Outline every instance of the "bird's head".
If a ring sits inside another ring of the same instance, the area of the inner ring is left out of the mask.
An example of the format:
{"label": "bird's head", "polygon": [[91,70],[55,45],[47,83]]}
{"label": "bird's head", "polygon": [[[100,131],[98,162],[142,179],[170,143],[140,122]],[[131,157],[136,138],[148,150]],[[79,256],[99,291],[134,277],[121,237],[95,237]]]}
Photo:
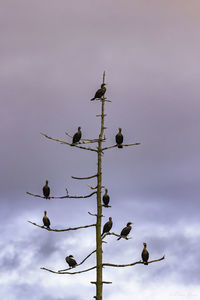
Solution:
{"label": "bird's head", "polygon": [[144,242],[143,244],[146,249],[147,244]]}
{"label": "bird's head", "polygon": [[112,217],[109,217],[109,221],[112,221]]}
{"label": "bird's head", "polygon": [[107,195],[108,190],[109,189],[105,188],[105,192]]}
{"label": "bird's head", "polygon": [[73,258],[73,255],[69,255],[68,257]]}
{"label": "bird's head", "polygon": [[105,82],[104,84],[103,82],[101,85],[101,88],[105,88],[103,87],[106,86]]}
{"label": "bird's head", "polygon": [[44,215],[46,216],[47,212],[48,211],[44,211]]}
{"label": "bird's head", "polygon": [[46,185],[48,185],[48,180],[46,180]]}
{"label": "bird's head", "polygon": [[78,128],[78,131],[82,130],[81,129],[80,125]]}
{"label": "bird's head", "polygon": [[127,226],[129,226],[134,223],[131,222],[129,222],[128,221]]}
{"label": "bird's head", "polygon": [[121,133],[122,129],[123,128],[119,128],[119,133]]}

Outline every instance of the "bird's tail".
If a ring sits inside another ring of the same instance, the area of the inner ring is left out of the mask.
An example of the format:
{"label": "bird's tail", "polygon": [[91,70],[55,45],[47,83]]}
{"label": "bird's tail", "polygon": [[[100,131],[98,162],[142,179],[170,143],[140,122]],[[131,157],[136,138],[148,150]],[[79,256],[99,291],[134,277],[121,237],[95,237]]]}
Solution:
{"label": "bird's tail", "polygon": [[116,240],[120,240],[122,238],[120,237]]}
{"label": "bird's tail", "polygon": [[123,146],[122,145],[118,145],[118,148],[123,148]]}
{"label": "bird's tail", "polygon": [[144,262],[144,265],[148,265],[148,262]]}
{"label": "bird's tail", "polygon": [[90,100],[91,101],[95,100],[95,99],[95,97]]}

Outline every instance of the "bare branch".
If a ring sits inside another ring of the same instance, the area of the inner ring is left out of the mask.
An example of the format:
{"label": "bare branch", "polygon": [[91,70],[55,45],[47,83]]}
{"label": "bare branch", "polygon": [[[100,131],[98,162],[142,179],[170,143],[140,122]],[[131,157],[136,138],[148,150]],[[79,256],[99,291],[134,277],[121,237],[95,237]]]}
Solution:
{"label": "bare branch", "polygon": [[[56,141],[62,144],[66,144],[67,145],[72,146],[72,144],[62,140],[53,138],[48,136],[49,135],[47,135],[43,133],[40,134],[42,135],[48,139]],[[98,152],[98,150],[91,148],[89,148],[77,145],[78,144],[73,144],[73,146],[78,148],[92,151]]]}
{"label": "bare branch", "polygon": [[[139,261],[129,264],[118,265],[116,264],[103,263],[102,266],[118,267],[123,267],[132,266],[138,264],[145,264],[141,261]],[[148,264],[155,262],[161,261],[161,260],[165,259],[165,256],[162,257],[162,258],[154,260],[148,262]]]}
{"label": "bare branch", "polygon": [[[97,218],[97,214],[93,214],[89,212],[87,213],[92,216],[96,216]],[[106,217],[103,215],[101,215],[101,217]]]}
{"label": "bare branch", "polygon": [[107,205],[102,204],[102,206],[108,208],[112,207],[113,206]]}
{"label": "bare branch", "polygon": [[80,177],[70,176],[74,179],[83,180],[87,179],[91,179],[92,178],[97,177],[98,174],[96,174],[91,176],[85,177]]}
{"label": "bare branch", "polygon": [[[99,139],[85,139],[81,138],[81,142],[82,140],[83,142],[79,144],[91,143],[94,143],[99,141]],[[65,133],[68,137],[72,138],[74,137],[66,132]],[[106,139],[101,140],[103,141]]]}
{"label": "bare branch", "polygon": [[96,224],[87,225],[83,226],[75,227],[64,229],[57,229],[47,228],[43,226],[42,226],[30,221],[26,221],[34,225],[35,226],[39,227],[48,231],[61,232],[67,231],[76,230],[80,229],[85,228],[96,226]]}
{"label": "bare branch", "polygon": [[50,269],[44,268],[45,267],[40,268],[40,269],[56,274],[60,274],[60,275],[64,274],[68,274],[72,275],[82,273],[87,272],[91,270],[96,269],[96,266],[92,267],[91,268],[80,271],[74,272],[57,272]]}
{"label": "bare branch", "polygon": [[[132,146],[140,145],[142,143],[134,143],[132,144],[122,144],[121,146],[125,147]],[[102,148],[102,151],[109,149],[118,147],[117,143],[116,145],[115,145],[108,147]]]}
{"label": "bare branch", "polygon": [[[70,198],[77,199],[84,198],[88,198],[95,194],[96,192],[96,191],[88,195],[82,196],[69,196],[69,195],[57,197],[56,196],[48,197],[48,199],[59,199]],[[29,192],[26,192],[27,194],[32,196],[41,198],[46,199],[46,197],[39,195],[33,194]]]}
{"label": "bare branch", "polygon": [[[80,262],[82,263],[77,264],[76,267],[79,266],[85,262],[92,254],[96,252],[96,250],[93,251],[86,257]],[[66,268],[68,269],[60,270],[57,272],[62,272],[67,271],[72,269],[70,268]]]}
{"label": "bare branch", "polygon": [[106,232],[108,233],[106,233],[102,236],[102,240],[108,235],[112,235],[123,238],[127,240],[131,239],[131,237],[125,237],[115,233]]}
{"label": "bare branch", "polygon": [[98,188],[97,187],[97,186],[94,187],[88,184],[88,187],[93,190]]}
{"label": "bare branch", "polygon": [[[112,282],[102,281],[103,284],[112,284]],[[96,281],[92,281],[89,283],[93,284],[97,284],[97,282]]]}

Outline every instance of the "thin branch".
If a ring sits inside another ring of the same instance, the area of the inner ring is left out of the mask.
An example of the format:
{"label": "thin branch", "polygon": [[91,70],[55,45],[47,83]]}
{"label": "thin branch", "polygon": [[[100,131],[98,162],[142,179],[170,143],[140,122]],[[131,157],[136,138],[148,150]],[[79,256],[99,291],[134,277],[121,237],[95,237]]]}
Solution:
{"label": "thin branch", "polygon": [[94,187],[88,184],[88,187],[93,190],[97,189],[97,186]]}
{"label": "thin branch", "polygon": [[48,231],[61,232],[67,231],[76,230],[80,229],[85,228],[96,226],[96,224],[87,225],[83,226],[75,227],[64,229],[57,229],[47,228],[43,226],[42,226],[30,221],[26,221],[34,225],[35,226],[39,227]]}
{"label": "thin branch", "polygon": [[108,235],[113,235],[118,237],[123,238],[127,240],[131,239],[131,237],[125,237],[115,233],[106,232],[108,233],[106,233],[102,236],[102,240]]}
{"label": "thin branch", "polygon": [[[86,257],[80,262],[82,263],[77,264],[76,267],[79,266],[85,262],[92,254],[96,252],[96,250],[93,251]],[[71,270],[71,268],[67,268],[67,269],[60,270],[57,272],[62,272],[66,271]]]}
{"label": "thin branch", "polygon": [[[72,144],[62,140],[53,138],[48,136],[49,135],[47,135],[43,133],[40,134],[42,135],[48,139],[56,141],[62,143],[60,144],[65,144],[71,146],[72,146]],[[92,151],[98,152],[98,150],[92,148],[82,147],[84,146],[79,146],[75,144],[73,144],[73,146],[78,148]]]}
{"label": "thin branch", "polygon": [[41,269],[55,274],[61,274],[59,275],[64,274],[68,274],[72,275],[82,273],[87,272],[91,270],[96,269],[96,266],[92,267],[91,268],[80,271],[74,272],[57,272],[43,267],[39,269]]}
{"label": "thin branch", "polygon": [[[103,284],[112,284],[112,282],[102,281]],[[89,283],[93,284],[97,284],[97,282],[95,281],[93,281]]]}
{"label": "thin branch", "polygon": [[85,177],[80,177],[70,176],[74,179],[83,180],[87,179],[91,179],[92,178],[97,177],[98,174],[96,174],[91,176]]}
{"label": "thin branch", "polygon": [[[81,142],[82,141],[84,142],[80,144],[90,143],[94,143],[99,141],[99,139],[85,139],[81,138]],[[68,137],[72,138],[74,137],[66,132],[65,133]],[[102,141],[105,140],[104,138]]]}
{"label": "thin branch", "polygon": [[[140,145],[142,143],[134,143],[132,144],[122,144],[121,146],[125,147],[132,146]],[[109,149],[118,147],[117,143],[116,145],[115,145],[108,147],[102,148],[102,151]]]}
{"label": "thin branch", "polygon": [[[95,194],[96,192],[96,191],[88,195],[82,196],[70,196],[68,195],[59,197],[51,196],[53,197],[48,197],[48,199],[57,199],[72,198],[77,199],[84,198],[88,198]],[[41,198],[46,199],[46,197],[39,195],[33,194],[29,192],[26,192],[27,194],[32,196]]]}
{"label": "thin branch", "polygon": [[[89,212],[87,213],[92,216],[96,216],[97,218],[97,214],[93,214]],[[101,215],[101,217],[106,217],[103,215]]]}
{"label": "thin branch", "polygon": [[[132,266],[138,264],[145,264],[141,261],[138,261],[130,264],[116,265],[118,264],[103,263],[102,266],[105,267],[103,266],[118,267],[123,267]],[[165,259],[165,256],[162,257],[162,258],[154,260],[148,262],[148,264],[155,262],[161,261],[161,260]]]}
{"label": "thin branch", "polygon": [[108,208],[112,207],[113,206],[107,205],[102,204],[102,206]]}

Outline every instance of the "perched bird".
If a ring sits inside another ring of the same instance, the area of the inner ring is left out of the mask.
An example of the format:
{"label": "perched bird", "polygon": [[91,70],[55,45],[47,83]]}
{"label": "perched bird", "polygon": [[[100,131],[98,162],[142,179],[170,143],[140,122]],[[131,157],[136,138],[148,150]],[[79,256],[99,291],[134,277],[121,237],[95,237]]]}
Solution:
{"label": "perched bird", "polygon": [[95,100],[96,99],[101,99],[104,95],[106,91],[106,89],[105,85],[106,85],[104,82],[102,85],[101,83],[101,88],[96,91],[94,98],[91,99],[91,101]]}
{"label": "perched bird", "polygon": [[47,226],[45,227],[50,228],[50,221],[46,214],[48,213],[45,211],[44,210],[43,222],[44,226]]}
{"label": "perched bird", "polygon": [[103,236],[103,234],[109,232],[111,229],[113,224],[112,219],[112,217],[109,217],[109,221],[104,224],[103,231],[101,236]]}
{"label": "perched bird", "polygon": [[105,194],[103,195],[103,199],[102,199],[105,206],[108,206],[108,204],[110,200],[110,198],[108,194],[107,195],[108,189],[105,189]]}
{"label": "perched bird", "polygon": [[120,236],[117,240],[121,239],[122,237],[124,238],[128,237],[127,236],[130,232],[132,228],[130,225],[134,223],[128,222],[126,227],[123,228],[121,232]]}
{"label": "perched bird", "polygon": [[48,199],[50,194],[50,189],[48,185],[48,180],[46,180],[46,183],[44,187],[43,188],[43,194],[46,199]]}
{"label": "perched bird", "polygon": [[77,264],[77,263],[73,257],[73,255],[70,255],[65,258],[65,259],[69,266],[69,267],[74,268]]}
{"label": "perched bird", "polygon": [[81,127],[78,127],[78,131],[74,134],[72,141],[72,145],[78,143],[80,140],[82,135],[81,131]]}
{"label": "perched bird", "polygon": [[147,244],[145,243],[143,243],[144,247],[141,255],[142,257],[142,258],[144,265],[148,265],[149,254],[146,248]]}
{"label": "perched bird", "polygon": [[119,132],[117,133],[116,137],[115,137],[118,148],[123,148],[122,144],[123,142],[123,136],[121,132],[122,130],[123,129],[119,128]]}

